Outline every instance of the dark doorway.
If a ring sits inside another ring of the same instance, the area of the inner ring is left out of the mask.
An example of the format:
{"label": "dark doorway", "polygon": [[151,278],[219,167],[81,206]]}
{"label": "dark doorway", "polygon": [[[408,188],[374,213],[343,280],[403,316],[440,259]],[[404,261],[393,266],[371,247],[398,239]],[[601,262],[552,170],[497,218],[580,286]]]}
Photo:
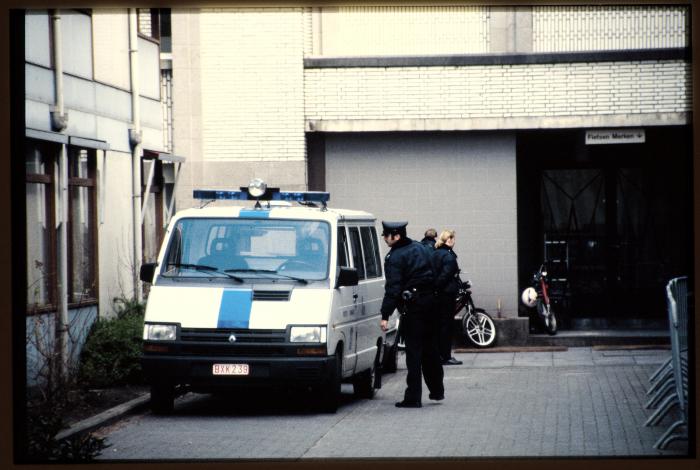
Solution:
{"label": "dark doorway", "polygon": [[524,132],[518,135],[517,153],[518,187],[519,282],[522,288],[527,286],[535,269],[545,260],[549,270],[555,300],[565,328],[575,324],[576,318],[588,318],[659,320],[665,317],[665,284],[671,277],[692,274],[692,175],[690,130],[684,127],[645,128],[645,143],[585,145],[585,130],[545,131]]}

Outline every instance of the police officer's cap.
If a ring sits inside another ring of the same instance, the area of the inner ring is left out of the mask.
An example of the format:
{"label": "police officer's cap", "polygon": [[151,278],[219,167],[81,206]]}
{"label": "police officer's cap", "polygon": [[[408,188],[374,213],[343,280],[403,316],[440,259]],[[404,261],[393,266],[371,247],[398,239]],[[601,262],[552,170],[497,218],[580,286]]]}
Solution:
{"label": "police officer's cap", "polygon": [[400,234],[405,235],[406,231],[406,227],[408,222],[388,222],[382,221],[383,231],[382,236]]}

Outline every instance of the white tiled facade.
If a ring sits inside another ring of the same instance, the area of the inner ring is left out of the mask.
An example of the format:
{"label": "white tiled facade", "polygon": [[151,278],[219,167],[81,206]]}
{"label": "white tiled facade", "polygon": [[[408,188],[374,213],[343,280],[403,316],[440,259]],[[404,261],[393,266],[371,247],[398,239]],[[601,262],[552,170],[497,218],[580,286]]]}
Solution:
{"label": "white tiled facade", "polygon": [[411,118],[427,119],[500,118],[523,116],[577,116],[585,123],[585,116],[612,114],[668,113],[689,112],[691,104],[691,65],[681,61],[623,62],[447,67],[346,68],[307,69],[306,74],[306,118],[310,120],[404,119]]}
{"label": "white tiled facade", "polygon": [[[204,162],[305,162],[306,154],[305,131],[453,130],[623,125],[626,119],[633,125],[685,124],[691,101],[691,65],[685,60],[632,60],[608,62],[441,66],[304,68],[304,57],[430,56],[437,54],[481,54],[493,52],[491,37],[501,28],[506,36],[520,18],[506,10],[482,6],[374,7],[282,8],[219,8],[174,12],[174,43],[197,51],[186,58],[176,52],[173,65],[182,72],[175,75],[175,107],[182,110],[201,105],[201,115],[188,113],[198,145],[196,150],[188,148],[193,141],[185,134],[175,138],[175,150]],[[532,52],[557,52],[684,47],[689,43],[688,13],[682,6],[534,7],[523,10],[530,19],[529,30]],[[199,78],[192,82],[181,70],[197,67]],[[196,24],[196,31],[177,31],[177,24]],[[177,15],[190,15],[187,21],[178,20]]]}
{"label": "white tiled facade", "polygon": [[[173,10],[173,83],[174,153],[188,156],[177,192],[179,209],[198,204],[190,198],[194,187],[237,188],[256,176],[285,189],[308,189],[309,179],[307,137],[323,134],[324,179],[333,205],[374,211],[380,218],[409,219],[409,236],[418,237],[427,226],[456,227],[461,238],[456,250],[489,311],[501,305],[504,317],[517,316],[517,215],[515,130],[678,125],[688,125],[691,107],[691,64],[677,52],[689,47],[689,9],[678,6],[585,7],[377,6],[370,7],[240,8]],[[450,63],[451,58],[475,59],[471,56],[501,58],[490,66],[469,59]],[[456,209],[443,204],[456,190],[464,206]],[[513,60],[524,55],[539,54],[537,62]],[[636,50],[652,51],[657,56],[641,59]],[[388,180],[401,196],[381,185]],[[564,53],[588,53],[584,59]],[[444,62],[426,63],[440,57]]]}
{"label": "white tiled facade", "polygon": [[398,6],[393,7],[383,6],[360,7],[356,6],[346,6],[335,8],[324,8],[321,13],[320,24],[320,56],[409,55],[479,53],[489,52],[489,8],[484,6],[446,6],[442,7]]}
{"label": "white tiled facade", "polygon": [[201,49],[202,85],[202,131],[204,160],[266,161],[304,161],[304,104],[303,41],[304,27],[302,9],[238,10],[204,10],[200,13]]}
{"label": "white tiled facade", "polygon": [[680,6],[667,5],[650,7],[636,6],[610,6],[603,9],[596,6],[574,6],[570,7],[540,6],[533,8],[533,50],[539,52],[667,48],[676,47],[685,47],[689,45],[689,18],[684,7]]}

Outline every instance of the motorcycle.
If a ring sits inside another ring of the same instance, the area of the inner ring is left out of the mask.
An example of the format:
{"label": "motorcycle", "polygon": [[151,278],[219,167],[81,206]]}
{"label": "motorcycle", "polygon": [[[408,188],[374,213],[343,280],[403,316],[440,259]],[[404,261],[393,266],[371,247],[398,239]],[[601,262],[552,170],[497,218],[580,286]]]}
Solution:
{"label": "motorcycle", "polygon": [[[471,283],[468,279],[465,283],[460,280],[460,285],[456,299],[455,314],[455,320],[459,320],[459,314],[465,308],[465,312],[461,319],[462,332],[470,343],[477,348],[486,348],[494,345],[497,336],[495,324],[491,316],[483,308],[476,308],[471,295]],[[396,371],[396,361],[395,356],[397,351],[405,349],[404,339],[399,325],[397,337],[393,344],[395,348],[389,348],[388,359],[384,370],[391,372]]]}
{"label": "motorcycle", "polygon": [[462,309],[466,309],[465,313],[461,320],[463,333],[471,344],[478,348],[485,348],[494,345],[497,335],[495,325],[490,315],[483,309],[475,307],[471,293],[471,283],[468,279],[466,282],[460,282],[455,311],[456,320]]}
{"label": "motorcycle", "polygon": [[525,306],[536,309],[539,318],[546,332],[550,335],[555,335],[557,332],[557,320],[556,315],[551,305],[549,293],[549,285],[547,279],[547,269],[543,263],[534,275],[532,281],[533,285],[522,291],[521,300]]}

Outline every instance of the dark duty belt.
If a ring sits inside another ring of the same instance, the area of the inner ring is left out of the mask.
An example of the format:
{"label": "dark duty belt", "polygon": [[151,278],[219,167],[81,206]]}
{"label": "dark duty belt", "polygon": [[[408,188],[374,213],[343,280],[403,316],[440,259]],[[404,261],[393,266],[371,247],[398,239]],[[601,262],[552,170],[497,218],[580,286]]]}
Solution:
{"label": "dark duty belt", "polygon": [[402,298],[407,302],[419,297],[424,297],[430,295],[434,295],[434,289],[425,287],[414,287],[406,289],[402,293]]}

